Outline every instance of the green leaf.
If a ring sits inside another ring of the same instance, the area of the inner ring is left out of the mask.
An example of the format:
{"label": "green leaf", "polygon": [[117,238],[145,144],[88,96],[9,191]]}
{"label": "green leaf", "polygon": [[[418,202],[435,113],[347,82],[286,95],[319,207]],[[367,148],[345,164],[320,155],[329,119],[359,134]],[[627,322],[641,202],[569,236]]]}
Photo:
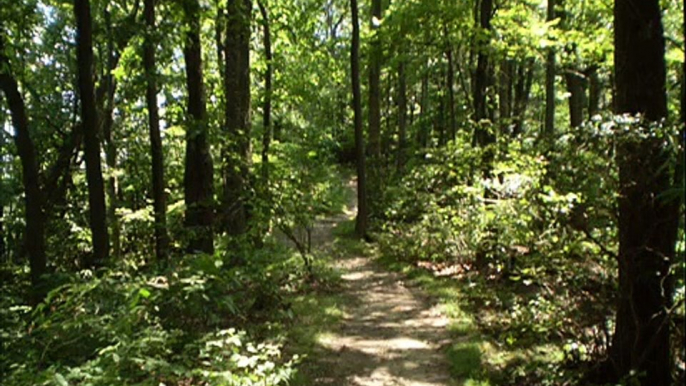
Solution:
{"label": "green leaf", "polygon": [[69,384],[63,375],[59,374],[60,373],[55,373],[53,377],[54,382],[59,386],[68,386]]}
{"label": "green leaf", "polygon": [[146,299],[150,297],[151,295],[150,291],[144,288],[141,288],[139,291],[139,295]]}

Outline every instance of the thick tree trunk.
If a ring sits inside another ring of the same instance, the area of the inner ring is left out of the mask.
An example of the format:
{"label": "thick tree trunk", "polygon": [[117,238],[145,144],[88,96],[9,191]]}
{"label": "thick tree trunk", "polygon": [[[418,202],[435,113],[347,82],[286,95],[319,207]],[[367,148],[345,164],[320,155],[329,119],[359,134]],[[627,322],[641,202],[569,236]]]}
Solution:
{"label": "thick tree trunk", "polygon": [[[380,40],[378,36],[374,36],[370,45],[369,58],[369,112],[368,135],[370,156],[377,162],[381,155],[380,133],[381,123],[380,96],[380,81],[381,67],[382,49]],[[382,7],[381,0],[372,0],[371,7],[371,24],[372,30],[376,31],[382,15]]]}
{"label": "thick tree trunk", "polygon": [[351,50],[351,71],[353,100],[354,120],[355,142],[356,153],[358,200],[358,210],[355,227],[356,234],[360,237],[365,237],[367,232],[368,218],[365,166],[364,135],[363,131],[360,80],[360,61],[359,57],[360,41],[360,35],[358,9],[357,0],[350,0],[352,25],[353,25]]}
{"label": "thick tree trunk", "polygon": [[184,0],[184,10],[188,28],[185,38],[184,56],[186,65],[186,69],[188,96],[188,111],[189,115],[186,139],[186,153],[184,179],[184,187],[186,210],[185,224],[190,233],[189,252],[196,252],[213,253],[214,249],[213,244],[213,166],[208,141],[208,129],[206,119],[206,110],[204,90],[200,33],[200,7],[197,0]]}
{"label": "thick tree trunk", "polygon": [[14,139],[21,162],[24,190],[25,212],[25,223],[24,244],[29,256],[32,288],[31,300],[35,305],[43,298],[45,289],[42,285],[41,277],[46,271],[45,231],[45,216],[43,210],[43,198],[39,183],[39,165],[34,144],[29,131],[29,122],[24,102],[19,90],[18,84],[15,79],[10,73],[10,64],[8,59],[5,55],[4,37],[0,35],[0,89],[4,94],[7,101],[15,131]]}
{"label": "thick tree trunk", "polygon": [[163,149],[160,131],[158,106],[157,101],[157,83],[155,49],[155,40],[153,34],[155,30],[155,8],[154,0],[145,0],[144,7],[144,13],[147,30],[144,47],[144,65],[147,79],[146,100],[148,112],[149,134],[151,146],[152,164],[152,184],[155,227],[155,247],[157,260],[166,259],[169,242],[166,225],[166,204]]}
{"label": "thick tree trunk", "polygon": [[567,86],[567,90],[570,95],[568,102],[569,106],[570,121],[571,127],[580,127],[584,119],[583,114],[585,102],[585,89],[584,85],[585,81],[583,74],[574,69],[567,69],[565,72],[565,78]]}
{"label": "thick tree trunk", "polygon": [[248,174],[251,154],[250,143],[251,120],[250,115],[250,26],[252,5],[251,0],[229,0],[227,6],[227,25],[224,49],[225,65],[224,90],[226,98],[225,112],[226,132],[226,143],[223,153],[223,181],[222,220],[225,230],[232,235],[241,235],[247,230],[247,206],[245,201],[247,197]]}
{"label": "thick tree trunk", "polygon": [[[616,381],[634,371],[640,375],[641,385],[664,386],[672,384],[671,373],[673,362],[670,350],[670,328],[668,309],[671,305],[673,289],[669,270],[675,254],[676,228],[679,209],[677,200],[667,198],[662,195],[672,184],[672,176],[665,164],[671,161],[662,141],[653,135],[645,137],[640,134],[630,139],[623,139],[617,149],[620,181],[619,216],[619,302],[616,319],[616,327],[610,352],[611,363],[616,371]],[[665,46],[659,0],[645,0],[640,2],[616,1],[614,6],[615,26],[615,111],[619,113],[642,114],[647,121],[659,121],[667,116],[665,55]]]}
{"label": "thick tree trunk", "polygon": [[[545,111],[545,119],[543,131],[543,135],[547,141],[551,141],[555,128],[554,129],[555,120],[555,104],[556,100],[555,95],[555,88],[556,56],[554,48],[548,48],[546,55],[545,91],[546,100]],[[549,22],[555,20],[555,0],[548,0],[547,7],[547,16],[546,20]]]}
{"label": "thick tree trunk", "polygon": [[262,1],[258,1],[258,4],[262,18],[263,32],[263,46],[264,44],[266,66],[264,82],[265,91],[263,107],[263,120],[262,157],[262,175],[265,188],[269,181],[269,153],[272,135],[271,120],[272,96],[272,91],[273,59],[271,43],[271,36],[268,11]]}
{"label": "thick tree trunk", "polygon": [[98,112],[95,100],[93,69],[92,28],[91,11],[89,0],[74,0],[74,9],[77,28],[76,35],[78,71],[78,84],[81,107],[81,120],[84,133],[84,149],[89,196],[90,222],[93,245],[93,253],[86,262],[87,266],[96,267],[105,263],[109,255],[109,237],[108,233],[104,183],[102,173]]}

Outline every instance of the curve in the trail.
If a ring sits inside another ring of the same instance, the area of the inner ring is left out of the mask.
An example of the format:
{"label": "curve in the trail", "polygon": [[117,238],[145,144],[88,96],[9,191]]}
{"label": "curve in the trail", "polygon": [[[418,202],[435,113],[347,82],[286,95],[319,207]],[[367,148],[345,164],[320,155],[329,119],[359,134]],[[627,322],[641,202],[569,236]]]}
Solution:
{"label": "curve in the trail", "polygon": [[[342,272],[342,296],[347,299],[344,309],[345,315],[342,321],[332,328],[332,332],[319,338],[318,345],[311,364],[317,370],[309,371],[313,385],[401,386],[443,386],[451,385],[449,370],[444,347],[450,343],[447,330],[448,318],[440,311],[440,306],[434,305],[418,289],[405,286],[401,275],[387,271],[365,256],[348,256],[340,259],[336,264]],[[355,206],[353,201],[347,214],[330,218],[317,225],[313,244],[323,248],[333,240],[332,230],[340,222],[347,221],[355,215]]]}

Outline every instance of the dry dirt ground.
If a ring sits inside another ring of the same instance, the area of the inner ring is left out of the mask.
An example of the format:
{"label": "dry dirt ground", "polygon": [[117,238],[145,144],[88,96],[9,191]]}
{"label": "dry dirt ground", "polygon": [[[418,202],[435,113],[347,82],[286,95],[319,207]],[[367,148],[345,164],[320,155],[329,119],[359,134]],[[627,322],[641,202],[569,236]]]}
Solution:
{"label": "dry dirt ground", "polygon": [[[444,349],[449,343],[447,328],[449,321],[438,306],[434,304],[416,288],[407,288],[400,274],[388,272],[368,257],[351,255],[339,258],[335,264],[342,274],[341,298],[345,299],[343,307],[343,320],[318,338],[317,345],[304,370],[313,385],[393,386],[397,385],[434,386],[452,385]],[[344,213],[318,222],[313,231],[313,247],[328,249],[334,241],[333,229],[343,222],[354,218],[356,209],[355,203],[352,199],[348,210]],[[351,181],[351,189],[355,188]]]}

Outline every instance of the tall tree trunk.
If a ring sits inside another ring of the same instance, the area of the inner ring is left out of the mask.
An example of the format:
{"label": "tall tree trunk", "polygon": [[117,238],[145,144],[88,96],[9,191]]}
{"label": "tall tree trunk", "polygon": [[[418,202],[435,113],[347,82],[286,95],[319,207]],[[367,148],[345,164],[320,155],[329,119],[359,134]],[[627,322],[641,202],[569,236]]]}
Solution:
{"label": "tall tree trunk", "polygon": [[92,31],[91,9],[89,0],[74,0],[74,9],[77,28],[76,35],[78,71],[78,85],[80,98],[82,130],[84,131],[84,149],[89,196],[90,222],[93,245],[93,253],[86,262],[86,266],[95,267],[104,264],[109,255],[109,237],[108,233],[104,183],[101,163],[98,112],[95,99],[93,64]]}
{"label": "tall tree trunk", "polygon": [[[368,134],[370,155],[376,163],[381,155],[380,133],[381,123],[380,98],[380,80],[382,51],[380,37],[376,34],[372,39],[369,55],[369,123]],[[382,14],[382,0],[372,0],[371,9],[371,24],[372,30],[378,34],[378,23],[380,22]]]}
{"label": "tall tree trunk", "polygon": [[[551,140],[554,132],[555,116],[555,76],[556,56],[554,48],[548,48],[546,55],[545,89],[546,102],[545,107],[545,119],[543,131],[543,135],[548,141]],[[547,7],[547,16],[546,20],[551,23],[555,18],[555,0],[548,0]]]}
{"label": "tall tree trunk", "polygon": [[[479,122],[486,119],[491,115],[488,111],[488,92],[491,78],[489,74],[490,61],[488,52],[490,39],[490,35],[488,39],[476,39],[477,49],[477,65],[474,80],[474,119],[478,124],[475,134],[474,143],[483,146],[490,144],[495,140],[494,135],[481,125]],[[490,34],[491,28],[491,21],[493,14],[493,0],[480,0],[479,15],[479,26],[481,33]]]}
{"label": "tall tree trunk", "polygon": [[573,128],[579,127],[583,122],[584,117],[583,117],[585,94],[585,89],[584,85],[585,81],[584,76],[574,68],[569,68],[564,73],[567,86],[567,91],[569,92],[570,96],[568,101],[569,105],[570,123]]}
{"label": "tall tree trunk", "polygon": [[225,63],[224,92],[226,97],[225,114],[227,141],[228,146],[223,149],[223,217],[222,221],[227,232],[232,235],[241,235],[247,230],[247,216],[246,197],[251,150],[250,145],[250,131],[251,127],[250,114],[250,26],[252,5],[250,0],[228,0],[227,7],[227,24],[224,51]]}
{"label": "tall tree trunk", "polygon": [[[673,177],[664,165],[672,160],[661,139],[642,133],[634,137],[621,140],[617,152],[620,182],[619,209],[619,302],[610,356],[618,380],[634,371],[638,374],[645,373],[640,379],[641,385],[664,386],[672,384],[671,373],[673,362],[670,347],[670,327],[668,310],[672,302],[672,278],[669,271],[674,257],[679,208],[678,200],[665,198],[662,194],[671,187]],[[639,2],[616,1],[614,5],[615,29],[615,113],[642,114],[645,120],[655,122],[667,117],[665,54],[665,45],[659,0],[646,0]]]}
{"label": "tall tree trunk", "polygon": [[447,60],[447,69],[446,86],[448,94],[448,110],[449,116],[450,130],[449,139],[454,141],[456,138],[456,134],[457,130],[456,125],[455,98],[454,85],[455,83],[454,78],[454,74],[453,49],[448,41],[448,48],[446,52]]}
{"label": "tall tree trunk", "polygon": [[[101,55],[106,58],[102,71],[99,84],[95,91],[96,104],[100,112],[105,153],[105,160],[107,169],[110,173],[106,184],[106,194],[109,201],[107,205],[108,224],[110,228],[110,239],[112,247],[112,255],[116,259],[121,255],[121,228],[117,212],[119,202],[118,179],[114,171],[117,166],[117,147],[112,133],[114,122],[113,116],[115,105],[114,99],[117,87],[117,82],[113,74],[118,65],[121,54],[135,33],[132,27],[136,20],[139,9],[139,3],[135,1],[132,11],[123,22],[127,25],[118,27],[125,31],[121,34],[116,34],[112,29],[111,14],[107,6],[104,10],[104,19],[107,38],[106,52]],[[82,139],[74,138],[72,145],[65,141],[64,151],[68,151],[70,146],[78,145]],[[46,215],[50,210],[49,202],[45,202]],[[59,160],[57,164],[69,165],[68,158],[66,163]],[[51,187],[46,184],[45,191],[52,192]],[[61,152],[60,157],[71,154]],[[51,195],[46,198],[50,201]]]}
{"label": "tall tree trunk", "polygon": [[599,113],[600,109],[600,104],[601,88],[600,79],[598,73],[598,66],[592,66],[588,69],[589,91],[588,108],[588,112],[589,118]]}
{"label": "tall tree trunk", "polygon": [[265,90],[263,109],[263,135],[262,142],[263,146],[262,151],[262,172],[263,182],[266,186],[269,181],[269,153],[272,135],[271,122],[272,94],[273,54],[272,56],[271,38],[268,11],[264,5],[263,1],[258,1],[258,5],[262,16],[263,32],[263,43],[265,52],[266,68],[264,76]]}
{"label": "tall tree trunk", "polygon": [[208,128],[206,120],[206,109],[204,91],[201,44],[200,37],[200,6],[197,0],[184,0],[183,5],[188,29],[185,38],[184,55],[186,66],[188,97],[188,111],[189,115],[186,139],[186,153],[184,179],[184,189],[186,209],[185,225],[190,232],[190,240],[188,248],[190,252],[200,251],[206,253],[213,253],[214,249],[213,244],[213,168],[208,139]]}
{"label": "tall tree trunk", "polygon": [[427,148],[430,136],[430,130],[431,126],[430,122],[429,105],[429,78],[428,74],[424,74],[422,78],[421,85],[420,118],[420,126],[418,134],[418,142],[422,148]]}
{"label": "tall tree trunk", "polygon": [[405,162],[406,141],[407,133],[407,91],[405,69],[405,65],[404,60],[401,59],[398,68],[398,125],[399,129],[398,136],[398,144],[397,165],[399,170],[403,169]]}
{"label": "tall tree trunk", "polygon": [[367,232],[368,218],[365,166],[364,135],[363,131],[360,80],[360,61],[359,57],[360,41],[360,35],[358,9],[357,0],[350,0],[352,25],[353,25],[351,50],[351,70],[353,99],[355,144],[356,153],[358,200],[358,210],[355,227],[356,234],[360,237],[365,237]]}
{"label": "tall tree trunk", "polygon": [[514,123],[512,135],[515,136],[519,135],[522,131],[528,105],[531,87],[533,83],[534,66],[534,62],[532,59],[528,59],[520,64],[517,77],[517,82],[515,87],[514,116],[515,121]]}
{"label": "tall tree trunk", "polygon": [[169,241],[166,226],[166,204],[163,150],[159,122],[159,115],[157,101],[157,83],[155,49],[155,40],[153,34],[155,30],[155,0],[145,0],[144,7],[144,13],[147,30],[144,47],[144,65],[147,79],[146,100],[148,112],[149,134],[151,146],[152,164],[152,183],[155,226],[155,247],[157,260],[162,260],[166,258]]}
{"label": "tall tree trunk", "polygon": [[14,139],[21,163],[24,189],[25,213],[25,222],[24,245],[28,253],[31,272],[32,291],[31,296],[32,303],[37,304],[43,297],[46,289],[42,286],[41,277],[46,271],[45,230],[45,216],[43,210],[43,198],[39,183],[39,165],[34,144],[29,131],[29,122],[24,101],[19,91],[18,83],[10,73],[10,63],[5,53],[4,36],[0,35],[0,89],[4,94],[7,101],[15,131]]}
{"label": "tall tree trunk", "polygon": [[512,107],[513,73],[512,74],[513,62],[509,59],[504,59],[500,64],[500,69],[499,78],[500,78],[498,90],[499,90],[499,117],[501,124],[501,132],[506,133],[508,127],[511,123]]}
{"label": "tall tree trunk", "polygon": [[116,169],[117,157],[117,150],[112,131],[113,127],[114,98],[117,84],[113,74],[118,62],[117,54],[115,52],[114,34],[112,30],[111,16],[109,11],[105,8],[104,17],[106,25],[107,37],[106,65],[101,76],[101,84],[96,90],[96,98],[97,104],[102,112],[102,127],[104,139],[105,155],[105,159],[107,170],[110,171],[106,186],[106,192],[109,202],[107,207],[113,258],[117,259],[120,257],[121,249],[121,237],[120,226],[117,214],[118,201],[117,194],[117,176],[112,171]]}

